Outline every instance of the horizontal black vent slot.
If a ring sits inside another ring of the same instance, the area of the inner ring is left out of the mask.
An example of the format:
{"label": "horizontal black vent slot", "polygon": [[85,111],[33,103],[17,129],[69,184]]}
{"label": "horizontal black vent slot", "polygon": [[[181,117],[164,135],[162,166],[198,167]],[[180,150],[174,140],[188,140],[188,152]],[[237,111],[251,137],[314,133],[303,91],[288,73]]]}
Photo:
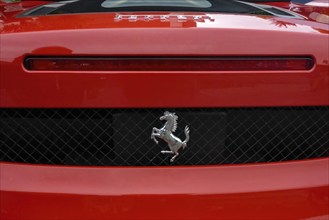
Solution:
{"label": "horizontal black vent slot", "polygon": [[[94,165],[98,166],[113,165],[134,166],[147,165],[197,165],[220,164],[237,164],[294,160],[325,157],[329,156],[329,107],[287,107],[283,108],[231,108],[201,109],[0,109],[0,161],[31,163],[36,164],[79,165]],[[173,134],[183,140],[185,139],[184,129],[187,124],[190,129],[190,138],[185,149],[180,149],[180,154],[172,164],[170,161],[171,155],[159,153],[160,151],[169,149],[166,143],[160,139],[158,145],[150,138],[153,127],[162,128],[165,122],[159,120],[165,111],[175,112],[178,116],[178,124],[177,129]]]}

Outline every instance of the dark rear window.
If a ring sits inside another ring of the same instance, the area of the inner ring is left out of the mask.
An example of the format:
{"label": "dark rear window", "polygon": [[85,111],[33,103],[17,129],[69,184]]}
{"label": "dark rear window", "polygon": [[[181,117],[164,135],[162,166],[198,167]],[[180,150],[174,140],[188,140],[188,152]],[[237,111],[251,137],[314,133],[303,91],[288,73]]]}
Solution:
{"label": "dark rear window", "polygon": [[[195,12],[214,12],[227,13],[250,14],[272,15],[271,12],[255,4],[241,1],[231,0],[70,0],[66,1],[56,1],[52,3],[41,6],[24,13],[23,16],[35,16],[55,14],[93,13],[102,12],[130,12],[153,11],[164,11]],[[246,0],[255,2],[260,0]]]}

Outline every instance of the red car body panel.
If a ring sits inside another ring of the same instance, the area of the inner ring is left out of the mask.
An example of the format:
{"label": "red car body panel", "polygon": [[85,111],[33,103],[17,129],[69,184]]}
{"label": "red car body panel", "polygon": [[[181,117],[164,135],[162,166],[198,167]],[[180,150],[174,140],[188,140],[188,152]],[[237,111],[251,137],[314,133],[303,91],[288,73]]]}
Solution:
{"label": "red car body panel", "polygon": [[[188,21],[184,23],[177,21],[165,23],[157,20],[150,22],[143,21],[131,22],[125,20],[118,22],[114,20],[115,14],[92,14],[92,19],[83,15],[69,15],[53,16],[14,18],[6,22],[2,31],[1,42],[1,67],[7,71],[1,71],[1,107],[111,107],[186,107],[253,106],[284,106],[329,105],[328,68],[328,54],[324,47],[329,48],[327,25],[299,19],[292,21],[288,19],[258,16],[203,14],[212,18],[209,22]],[[85,72],[35,72],[26,70],[22,64],[27,56],[57,56],[156,56],[291,56],[302,55],[315,57],[316,65],[311,71],[271,71],[257,72],[253,71],[215,72]],[[167,87],[171,87],[171,95],[168,99]],[[78,23],[79,30],[75,29]]]}
{"label": "red car body panel", "polygon": [[296,2],[292,2],[289,9],[292,11],[296,12],[305,16],[313,20],[324,23],[329,24],[329,2],[325,0],[313,0],[304,4]]}
{"label": "red car body panel", "polygon": [[[205,22],[189,20],[185,22],[173,21],[166,23],[156,20],[149,22],[142,20],[131,22],[125,20],[115,21],[115,14],[108,13],[90,14],[90,18],[81,14],[19,18],[14,16],[29,7],[44,3],[40,1],[29,2],[25,1],[6,11],[7,5],[0,4],[2,15],[0,25],[1,34],[0,67],[0,108],[111,108],[232,107],[275,106],[329,106],[329,94],[328,49],[328,25],[305,19],[293,19],[265,16],[257,16],[205,13],[183,13],[188,16],[197,14],[211,18]],[[170,167],[73,167],[0,163],[0,219],[7,219],[284,219],[329,219],[329,158],[302,161],[271,163],[253,165]],[[315,67],[308,71],[261,71],[146,72],[70,71],[29,71],[24,68],[24,58],[31,56],[56,56],[77,57],[90,56],[140,57],[151,56],[199,57],[218,56],[310,56],[315,59]],[[169,13],[147,13],[155,15],[161,15]],[[140,16],[145,13],[129,13]]]}
{"label": "red car body panel", "polygon": [[329,159],[319,159],[306,161],[248,165],[185,167],[105,167],[101,168],[93,167],[66,167],[10,164],[6,163],[1,164],[1,219],[149,219],[310,219],[328,219],[329,215],[328,197],[329,191]]}

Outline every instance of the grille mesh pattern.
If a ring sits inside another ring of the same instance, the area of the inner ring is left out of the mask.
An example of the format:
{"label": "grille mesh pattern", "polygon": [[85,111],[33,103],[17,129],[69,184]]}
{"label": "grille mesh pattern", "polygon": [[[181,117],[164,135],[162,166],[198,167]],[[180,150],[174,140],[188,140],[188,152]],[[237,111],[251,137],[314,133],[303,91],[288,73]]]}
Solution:
{"label": "grille mesh pattern", "polygon": [[[40,164],[81,165],[121,165],[126,166],[137,165],[188,165],[252,163],[259,162],[267,162],[324,157],[329,156],[329,107],[294,107],[292,108],[233,108],[211,109],[0,109],[0,154],[1,161],[33,163]],[[170,150],[164,141],[159,139],[159,145],[149,138],[153,127],[160,128],[165,124],[158,119],[167,110],[178,114],[178,127],[174,135],[185,140],[184,127],[188,125],[191,131],[187,148],[181,151],[174,163],[169,162],[171,155],[160,154],[160,150]]]}

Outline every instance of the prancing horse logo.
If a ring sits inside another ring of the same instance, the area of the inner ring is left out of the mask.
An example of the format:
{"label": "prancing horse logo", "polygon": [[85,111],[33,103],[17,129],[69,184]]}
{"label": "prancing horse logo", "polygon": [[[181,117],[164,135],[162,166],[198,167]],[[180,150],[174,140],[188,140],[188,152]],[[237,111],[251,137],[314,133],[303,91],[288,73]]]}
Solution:
{"label": "prancing horse logo", "polygon": [[154,140],[157,145],[158,143],[158,139],[157,141],[156,137],[160,138],[165,141],[168,145],[170,149],[170,151],[161,151],[161,153],[166,154],[174,154],[170,161],[173,162],[175,159],[179,154],[178,152],[180,148],[185,148],[189,139],[189,128],[187,125],[185,128],[185,135],[186,137],[184,141],[182,141],[171,132],[176,132],[177,125],[177,121],[178,117],[175,113],[171,113],[167,111],[166,111],[163,116],[160,117],[160,120],[166,120],[166,122],[164,126],[160,129],[153,127],[151,138],[152,139]]}

